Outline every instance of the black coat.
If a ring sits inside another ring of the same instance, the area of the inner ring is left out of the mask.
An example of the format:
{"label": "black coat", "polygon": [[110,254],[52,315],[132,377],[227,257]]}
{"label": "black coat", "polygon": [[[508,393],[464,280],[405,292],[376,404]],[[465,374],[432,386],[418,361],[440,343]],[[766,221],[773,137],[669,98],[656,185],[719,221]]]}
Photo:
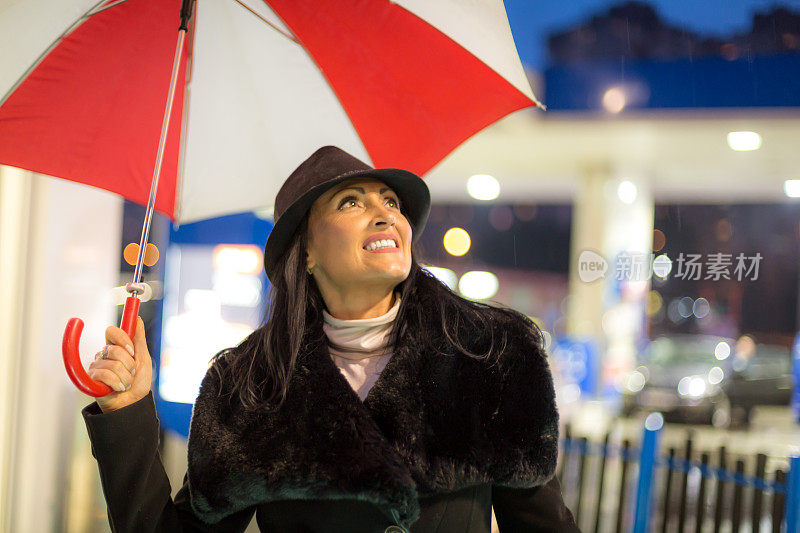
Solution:
{"label": "black coat", "polygon": [[[104,414],[94,402],[83,410],[108,505],[110,523],[114,531],[244,531],[255,511],[261,532],[329,532],[333,533],[428,532],[489,533],[492,505],[501,531],[579,531],[563,501],[554,475],[558,442],[558,419],[551,376],[545,354],[524,322],[507,320],[501,325],[509,334],[507,346],[496,366],[445,350],[422,354],[400,343],[363,403],[332,361],[324,340],[318,336],[299,357],[284,406],[278,411],[261,410],[254,414],[228,410],[217,394],[221,389],[213,371],[206,374],[193,410],[188,445],[188,470],[174,503],[158,451],[158,427],[152,395],[122,409]],[[467,345],[485,351],[480,331],[466,336]]]}

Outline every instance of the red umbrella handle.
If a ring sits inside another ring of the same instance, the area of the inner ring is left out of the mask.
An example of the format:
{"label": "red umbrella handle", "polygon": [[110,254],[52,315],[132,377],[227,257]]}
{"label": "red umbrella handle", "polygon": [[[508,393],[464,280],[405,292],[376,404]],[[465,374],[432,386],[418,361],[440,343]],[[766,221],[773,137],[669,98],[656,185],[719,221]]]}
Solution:
{"label": "red umbrella handle", "polygon": [[[177,47],[175,52],[168,96],[158,147],[156,161],[140,244],[139,251],[133,282],[126,285],[126,290],[137,293],[127,298],[120,327],[132,340],[134,336],[140,301],[136,295],[145,291],[140,283],[144,253],[149,231],[165,145],[177,81],[182,48],[188,28],[188,22],[191,17],[194,0],[183,0],[180,16],[181,20]],[[79,342],[83,327],[83,321],[77,318],[71,318],[68,322],[63,336],[62,349],[64,363],[67,373],[74,384],[83,392],[94,397],[104,396],[114,392],[112,388],[101,382],[92,380],[82,366],[79,350]]]}
{"label": "red umbrella handle", "polygon": [[[102,397],[115,391],[106,384],[92,379],[83,368],[79,352],[79,344],[84,322],[78,318],[71,318],[68,322],[64,334],[62,344],[62,351],[65,367],[68,375],[77,388],[86,394],[95,397]],[[135,332],[140,300],[135,294],[127,298],[120,327],[132,340]]]}

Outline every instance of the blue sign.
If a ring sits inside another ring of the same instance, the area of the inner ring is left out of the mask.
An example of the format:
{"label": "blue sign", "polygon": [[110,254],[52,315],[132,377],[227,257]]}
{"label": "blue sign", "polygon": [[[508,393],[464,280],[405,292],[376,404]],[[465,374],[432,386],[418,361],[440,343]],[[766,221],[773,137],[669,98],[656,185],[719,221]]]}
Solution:
{"label": "blue sign", "polygon": [[592,338],[562,337],[555,342],[551,352],[559,367],[561,379],[564,384],[578,384],[582,395],[594,395],[596,391],[599,361],[597,344]]}
{"label": "blue sign", "polygon": [[[258,319],[263,315],[268,285],[261,263],[265,242],[274,224],[251,213],[241,213],[182,225],[179,229],[171,228],[165,259],[164,298],[160,300],[156,319],[162,326],[154,337],[152,354],[156,373],[153,390],[158,416],[162,427],[188,438],[193,403],[201,380],[207,370],[208,362],[217,351],[235,345],[257,326]],[[205,332],[199,338],[196,334],[197,330]]]}
{"label": "blue sign", "polygon": [[793,349],[793,365],[794,387],[791,405],[797,422],[800,423],[800,331],[795,338]]}

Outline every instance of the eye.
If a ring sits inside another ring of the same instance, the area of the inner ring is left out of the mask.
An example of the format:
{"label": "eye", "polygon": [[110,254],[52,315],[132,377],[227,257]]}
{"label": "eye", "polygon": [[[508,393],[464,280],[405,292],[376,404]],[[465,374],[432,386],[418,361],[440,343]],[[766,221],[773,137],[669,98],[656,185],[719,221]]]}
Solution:
{"label": "eye", "polygon": [[[337,208],[337,209],[341,209],[343,206],[349,202],[357,202],[357,197],[353,195],[349,195],[342,198]],[[397,198],[393,196],[389,196],[386,200],[394,203],[395,208],[400,209],[400,203]]]}
{"label": "eye", "polygon": [[354,202],[358,201],[354,195],[348,195],[341,200],[337,209],[340,209],[347,203],[351,201]]}

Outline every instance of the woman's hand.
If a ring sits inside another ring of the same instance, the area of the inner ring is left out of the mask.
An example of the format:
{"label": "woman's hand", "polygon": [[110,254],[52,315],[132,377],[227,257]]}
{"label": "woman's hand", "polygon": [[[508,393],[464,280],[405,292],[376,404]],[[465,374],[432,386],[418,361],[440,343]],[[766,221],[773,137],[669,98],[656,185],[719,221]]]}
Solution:
{"label": "woman's hand", "polygon": [[98,352],[95,356],[95,360],[90,364],[87,373],[93,380],[102,382],[109,386],[115,391],[105,396],[96,398],[96,402],[104,413],[116,410],[131,404],[145,397],[151,389],[152,371],[152,362],[146,343],[143,320],[137,316],[137,322],[133,342],[121,328],[110,326],[106,329],[105,335],[108,346],[108,354],[106,359],[102,359],[102,353]]}

